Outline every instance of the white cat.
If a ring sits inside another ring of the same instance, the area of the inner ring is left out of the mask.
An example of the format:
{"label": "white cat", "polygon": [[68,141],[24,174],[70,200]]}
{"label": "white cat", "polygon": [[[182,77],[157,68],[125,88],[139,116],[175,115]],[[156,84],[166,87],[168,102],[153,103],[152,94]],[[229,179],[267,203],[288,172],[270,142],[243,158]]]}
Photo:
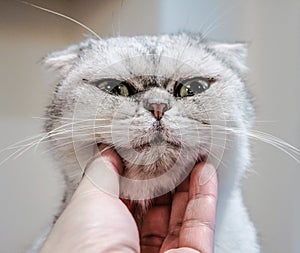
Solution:
{"label": "white cat", "polygon": [[186,177],[196,162],[206,160],[214,165],[218,171],[219,191],[215,240],[215,253],[259,253],[255,228],[250,220],[242,199],[240,183],[250,159],[247,133],[254,119],[254,111],[245,84],[245,71],[246,47],[242,44],[226,44],[206,41],[198,34],[189,34],[183,33],[174,35],[123,37],[104,39],[90,39],[59,52],[49,54],[44,60],[45,65],[59,74],[59,80],[53,100],[47,111],[47,119],[45,127],[55,159],[59,161],[66,179],[66,192],[61,211],[69,201],[81,178],[85,166],[93,156],[98,144],[105,143],[112,147],[120,154],[126,167],[121,189],[121,196],[136,200],[145,210],[149,199],[172,190]]}

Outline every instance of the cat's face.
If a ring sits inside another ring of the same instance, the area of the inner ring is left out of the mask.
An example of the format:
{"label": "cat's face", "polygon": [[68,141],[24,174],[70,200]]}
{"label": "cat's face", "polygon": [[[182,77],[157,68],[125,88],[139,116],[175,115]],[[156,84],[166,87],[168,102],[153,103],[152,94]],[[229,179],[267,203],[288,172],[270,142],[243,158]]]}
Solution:
{"label": "cat's face", "polygon": [[[186,174],[197,160],[219,157],[226,147],[226,126],[247,128],[252,118],[252,107],[248,100],[243,81],[245,49],[241,44],[228,45],[203,42],[200,37],[182,34],[170,36],[121,38],[113,38],[106,40],[88,40],[81,44],[50,55],[45,58],[45,63],[60,72],[60,82],[52,104],[48,110],[47,132],[58,133],[53,136],[53,144],[60,153],[72,158],[87,147],[103,143],[113,146],[123,159],[126,167],[125,174],[126,178],[149,180],[168,174],[166,178],[171,178],[169,183],[164,179],[162,184],[169,184],[171,188],[178,183],[179,178]],[[59,133],[62,128],[64,132]]]}

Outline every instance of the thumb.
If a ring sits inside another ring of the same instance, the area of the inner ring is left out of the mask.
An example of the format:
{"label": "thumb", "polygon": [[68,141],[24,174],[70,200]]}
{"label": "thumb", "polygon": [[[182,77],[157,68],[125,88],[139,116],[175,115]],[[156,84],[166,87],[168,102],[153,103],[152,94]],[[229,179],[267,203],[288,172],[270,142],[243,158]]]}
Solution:
{"label": "thumb", "polygon": [[99,153],[94,160],[91,161],[87,166],[84,173],[84,176],[76,192],[77,194],[87,190],[99,190],[110,195],[119,198],[119,175],[123,173],[123,165],[120,158],[116,152],[106,146],[102,144],[98,146]]}

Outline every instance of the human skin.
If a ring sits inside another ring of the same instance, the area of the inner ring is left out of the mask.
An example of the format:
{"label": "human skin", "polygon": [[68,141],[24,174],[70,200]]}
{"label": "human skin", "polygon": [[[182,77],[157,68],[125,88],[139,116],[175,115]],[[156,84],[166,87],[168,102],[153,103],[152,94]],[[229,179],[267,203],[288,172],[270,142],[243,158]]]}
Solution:
{"label": "human skin", "polygon": [[[40,253],[63,253],[70,252],[74,253],[113,252],[131,253],[135,252],[148,253],[213,253],[214,228],[217,199],[217,177],[214,169],[210,164],[200,163],[195,165],[189,177],[182,182],[176,189],[174,194],[169,193],[153,200],[153,204],[146,214],[139,231],[131,212],[133,208],[129,201],[121,199],[100,189],[90,176],[91,172],[84,177],[65,210],[55,224]],[[97,160],[97,166],[91,165],[92,170],[99,172],[99,166],[105,167],[122,175],[123,165],[117,154],[111,150],[105,150]],[[114,180],[114,184],[118,185],[118,180]]]}

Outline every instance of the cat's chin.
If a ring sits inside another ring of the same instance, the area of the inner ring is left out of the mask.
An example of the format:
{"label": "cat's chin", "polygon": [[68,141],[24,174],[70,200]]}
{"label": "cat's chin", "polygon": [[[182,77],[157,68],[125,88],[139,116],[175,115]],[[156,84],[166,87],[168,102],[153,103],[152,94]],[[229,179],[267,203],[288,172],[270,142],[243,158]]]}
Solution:
{"label": "cat's chin", "polygon": [[167,146],[171,147],[176,150],[181,148],[181,145],[177,143],[169,141],[161,141],[158,139],[159,140],[154,140],[154,142],[149,142],[143,143],[139,145],[135,145],[131,147],[136,151],[140,153],[144,153],[149,152],[154,148],[155,150],[155,148],[159,149],[163,148]]}
{"label": "cat's chin", "polygon": [[122,197],[140,203],[143,210],[147,209],[148,201],[143,201],[154,198],[173,191],[190,173],[196,162],[206,162],[208,153],[199,151],[195,148],[189,147],[184,148],[180,145],[159,140],[156,142],[142,144],[138,149],[134,149],[131,147],[125,148],[115,147],[115,150],[119,155],[124,165],[124,172],[120,180],[120,189]]}

